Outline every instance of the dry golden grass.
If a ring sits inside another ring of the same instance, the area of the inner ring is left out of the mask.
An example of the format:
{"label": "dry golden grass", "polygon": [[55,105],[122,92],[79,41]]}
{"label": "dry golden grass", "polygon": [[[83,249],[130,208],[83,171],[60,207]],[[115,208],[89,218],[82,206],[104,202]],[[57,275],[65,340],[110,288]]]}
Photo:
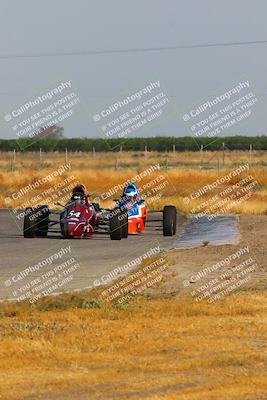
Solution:
{"label": "dry golden grass", "polygon": [[[25,153],[17,154],[15,166],[11,169],[12,153],[2,153],[0,163],[0,207],[16,207],[33,204],[33,199],[62,180],[72,176],[78,181],[83,182],[92,194],[92,199],[99,198],[102,206],[109,206],[113,204],[112,199],[121,194],[121,188],[108,198],[105,194],[112,188],[129,180],[152,165],[159,163],[161,167],[160,171],[154,173],[140,182],[141,187],[161,175],[167,183],[165,187],[156,193],[148,195],[150,208],[157,209],[168,203],[176,205],[181,211],[188,213],[203,202],[211,199],[215,192],[211,190],[199,199],[192,200],[188,205],[183,199],[204,186],[227,174],[241,164],[247,163],[249,158],[248,153],[235,151],[226,153],[223,167],[221,152],[207,152],[202,155],[197,152],[169,153],[143,152],[101,153],[96,153],[94,157],[89,153],[69,153],[69,160],[71,164],[71,170],[67,172],[61,177],[54,178],[51,183],[47,182],[37,189],[7,204],[5,200],[7,196],[30,183],[34,182],[54,171],[61,165],[65,164],[65,155],[60,153],[51,153],[43,154],[42,162],[38,159],[39,153]],[[264,214],[267,209],[267,152],[254,152],[252,159],[253,163],[249,171],[243,173],[242,178],[252,174],[258,183],[257,190],[245,201],[241,201],[237,206],[229,201],[229,212]],[[216,192],[223,190],[237,181],[232,179],[229,183],[222,185]],[[154,196],[158,192],[161,196]]]}
{"label": "dry golden grass", "polygon": [[[76,296],[64,295],[61,299],[43,300],[43,304],[34,309],[25,303],[17,305],[8,304],[1,307],[0,388],[1,400],[44,399],[91,399],[145,399],[218,400],[263,399],[267,394],[266,344],[267,320],[266,292],[252,292],[233,295],[215,304],[195,303],[191,300],[172,297],[147,299],[138,297],[125,309],[103,306],[99,308],[74,309],[74,305],[81,304],[82,293]],[[90,302],[92,307],[98,303]],[[39,311],[47,308],[51,311]],[[63,308],[58,311],[55,307]],[[38,396],[45,393],[44,397]]]}

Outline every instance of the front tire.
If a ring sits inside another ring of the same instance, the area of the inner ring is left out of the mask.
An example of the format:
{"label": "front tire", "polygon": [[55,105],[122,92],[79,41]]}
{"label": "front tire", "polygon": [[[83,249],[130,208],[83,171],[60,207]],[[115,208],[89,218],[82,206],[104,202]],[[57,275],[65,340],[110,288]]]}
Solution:
{"label": "front tire", "polygon": [[111,216],[109,220],[110,228],[110,239],[113,240],[121,240],[122,238],[122,229],[121,222],[119,218],[120,214],[118,211],[119,211],[119,209],[115,209],[114,211],[113,209],[114,215]]}
{"label": "front tire", "polygon": [[122,238],[127,238],[128,236],[128,224],[129,226],[128,219],[128,210],[126,209],[122,211],[120,217],[121,226],[122,234]]}
{"label": "front tire", "polygon": [[36,220],[33,209],[29,207],[28,206],[25,210],[24,220],[23,231],[24,238],[33,238],[35,237],[36,229]]}
{"label": "front tire", "polygon": [[49,209],[47,205],[40,205],[33,211],[38,215],[37,220],[37,228],[35,233],[37,237],[47,237],[49,221],[49,213],[50,215]]}
{"label": "front tire", "polygon": [[177,215],[176,207],[174,206],[165,206],[163,212],[163,235],[166,236],[171,236],[175,235],[176,231],[176,213]]}

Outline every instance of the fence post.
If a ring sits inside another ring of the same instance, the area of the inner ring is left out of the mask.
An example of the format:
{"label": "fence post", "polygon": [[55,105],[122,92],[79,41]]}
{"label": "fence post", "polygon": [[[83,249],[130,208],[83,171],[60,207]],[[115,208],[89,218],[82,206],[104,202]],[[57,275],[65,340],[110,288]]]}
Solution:
{"label": "fence post", "polygon": [[16,165],[16,151],[14,148],[13,152],[13,156],[11,162],[11,170],[13,171]]}
{"label": "fence post", "polygon": [[93,157],[94,159],[95,157],[95,147],[93,145],[93,151],[92,149]]}
{"label": "fence post", "polygon": [[169,165],[168,162],[168,158],[166,157],[165,165],[165,169],[168,170]]}
{"label": "fence post", "polygon": [[145,154],[145,158],[147,158],[147,145],[145,145],[144,150]]}
{"label": "fence post", "polygon": [[69,149],[65,148],[65,164],[69,163],[68,162],[68,150]]}
{"label": "fence post", "polygon": [[252,162],[252,154],[253,148],[252,144],[250,144],[249,149],[249,162],[251,168]]}
{"label": "fence post", "polygon": [[42,148],[40,148],[39,151],[39,160],[41,164],[42,161]]}
{"label": "fence post", "polygon": [[173,145],[173,153],[175,153],[176,149],[176,147],[174,143]]}
{"label": "fence post", "polygon": [[222,163],[224,167],[225,164],[225,144],[223,141],[222,146],[223,156],[223,160]]}
{"label": "fence post", "polygon": [[203,144],[201,144],[200,152],[201,156],[201,168],[203,164]]}

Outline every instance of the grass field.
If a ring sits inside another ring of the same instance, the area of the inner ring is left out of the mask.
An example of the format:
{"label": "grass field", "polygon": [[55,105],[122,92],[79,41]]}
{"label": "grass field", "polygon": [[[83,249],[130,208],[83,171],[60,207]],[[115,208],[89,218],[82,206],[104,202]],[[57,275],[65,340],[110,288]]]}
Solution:
{"label": "grass field", "polygon": [[195,303],[191,300],[178,298],[171,296],[159,299],[136,298],[133,302],[121,309],[104,306],[83,295],[66,295],[61,298],[46,300],[32,308],[27,304],[10,304],[1,306],[0,391],[2,400],[43,399],[133,399],[230,400],[263,399],[267,392],[266,346],[267,318],[266,293],[260,292],[235,294],[215,304]]}
{"label": "grass field", "polygon": [[[250,197],[237,203],[229,200],[228,212],[265,214],[267,209],[267,152],[254,152],[252,156],[245,152],[238,151],[226,152],[224,156],[218,152],[206,152],[160,153],[152,152],[82,153],[75,152],[68,155],[68,160],[63,153],[48,153],[42,154],[41,161],[39,153],[18,153],[14,162],[12,153],[2,153],[0,163],[0,207],[18,207],[47,201],[48,195],[48,190],[72,176],[74,180],[65,184],[66,194],[65,198],[69,198],[69,192],[74,181],[79,181],[85,184],[92,195],[93,200],[98,199],[103,206],[111,206],[113,198],[121,194],[121,188],[124,182],[132,179],[153,165],[159,165],[160,169],[150,175],[143,178],[139,183],[141,188],[150,187],[143,191],[143,195],[148,201],[150,208],[157,209],[168,203],[176,205],[181,211],[188,213],[201,206],[203,202],[211,200],[214,195],[221,192],[245,177],[252,175],[256,183]],[[184,199],[208,184],[213,182],[234,170],[241,164],[246,164],[250,162],[250,167],[240,177],[236,177],[199,197],[191,200],[189,205]],[[71,163],[71,170],[66,171],[63,175],[43,184],[20,197],[12,198],[12,193],[32,183],[39,181],[67,162]],[[154,180],[160,175],[162,179],[159,183]],[[12,201],[8,203],[5,198],[11,196]],[[55,189],[55,196],[53,200],[59,200],[57,194]],[[106,195],[112,189],[112,195]],[[159,184],[165,182],[164,187]],[[239,193],[237,197],[242,197]]]}

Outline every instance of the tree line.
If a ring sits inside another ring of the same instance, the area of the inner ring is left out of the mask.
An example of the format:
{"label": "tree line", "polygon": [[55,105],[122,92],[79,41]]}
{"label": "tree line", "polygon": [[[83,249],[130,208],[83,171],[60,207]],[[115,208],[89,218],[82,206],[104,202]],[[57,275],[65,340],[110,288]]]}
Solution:
{"label": "tree line", "polygon": [[0,151],[24,150],[27,151],[39,151],[40,147],[44,151],[58,151],[63,152],[66,148],[69,151],[118,151],[121,149],[124,151],[143,151],[146,149],[149,151],[157,151],[161,152],[170,151],[199,151],[202,146],[204,150],[209,150],[214,151],[221,150],[223,145],[226,149],[233,150],[248,150],[251,144],[254,150],[267,150],[267,136],[257,136],[253,137],[243,136],[237,136],[210,138],[204,137],[200,138],[188,137],[162,137],[158,136],[156,137],[143,138],[137,137],[122,139],[78,138],[67,138],[57,139],[48,137],[39,139],[35,141],[31,138],[15,139],[0,139]]}

